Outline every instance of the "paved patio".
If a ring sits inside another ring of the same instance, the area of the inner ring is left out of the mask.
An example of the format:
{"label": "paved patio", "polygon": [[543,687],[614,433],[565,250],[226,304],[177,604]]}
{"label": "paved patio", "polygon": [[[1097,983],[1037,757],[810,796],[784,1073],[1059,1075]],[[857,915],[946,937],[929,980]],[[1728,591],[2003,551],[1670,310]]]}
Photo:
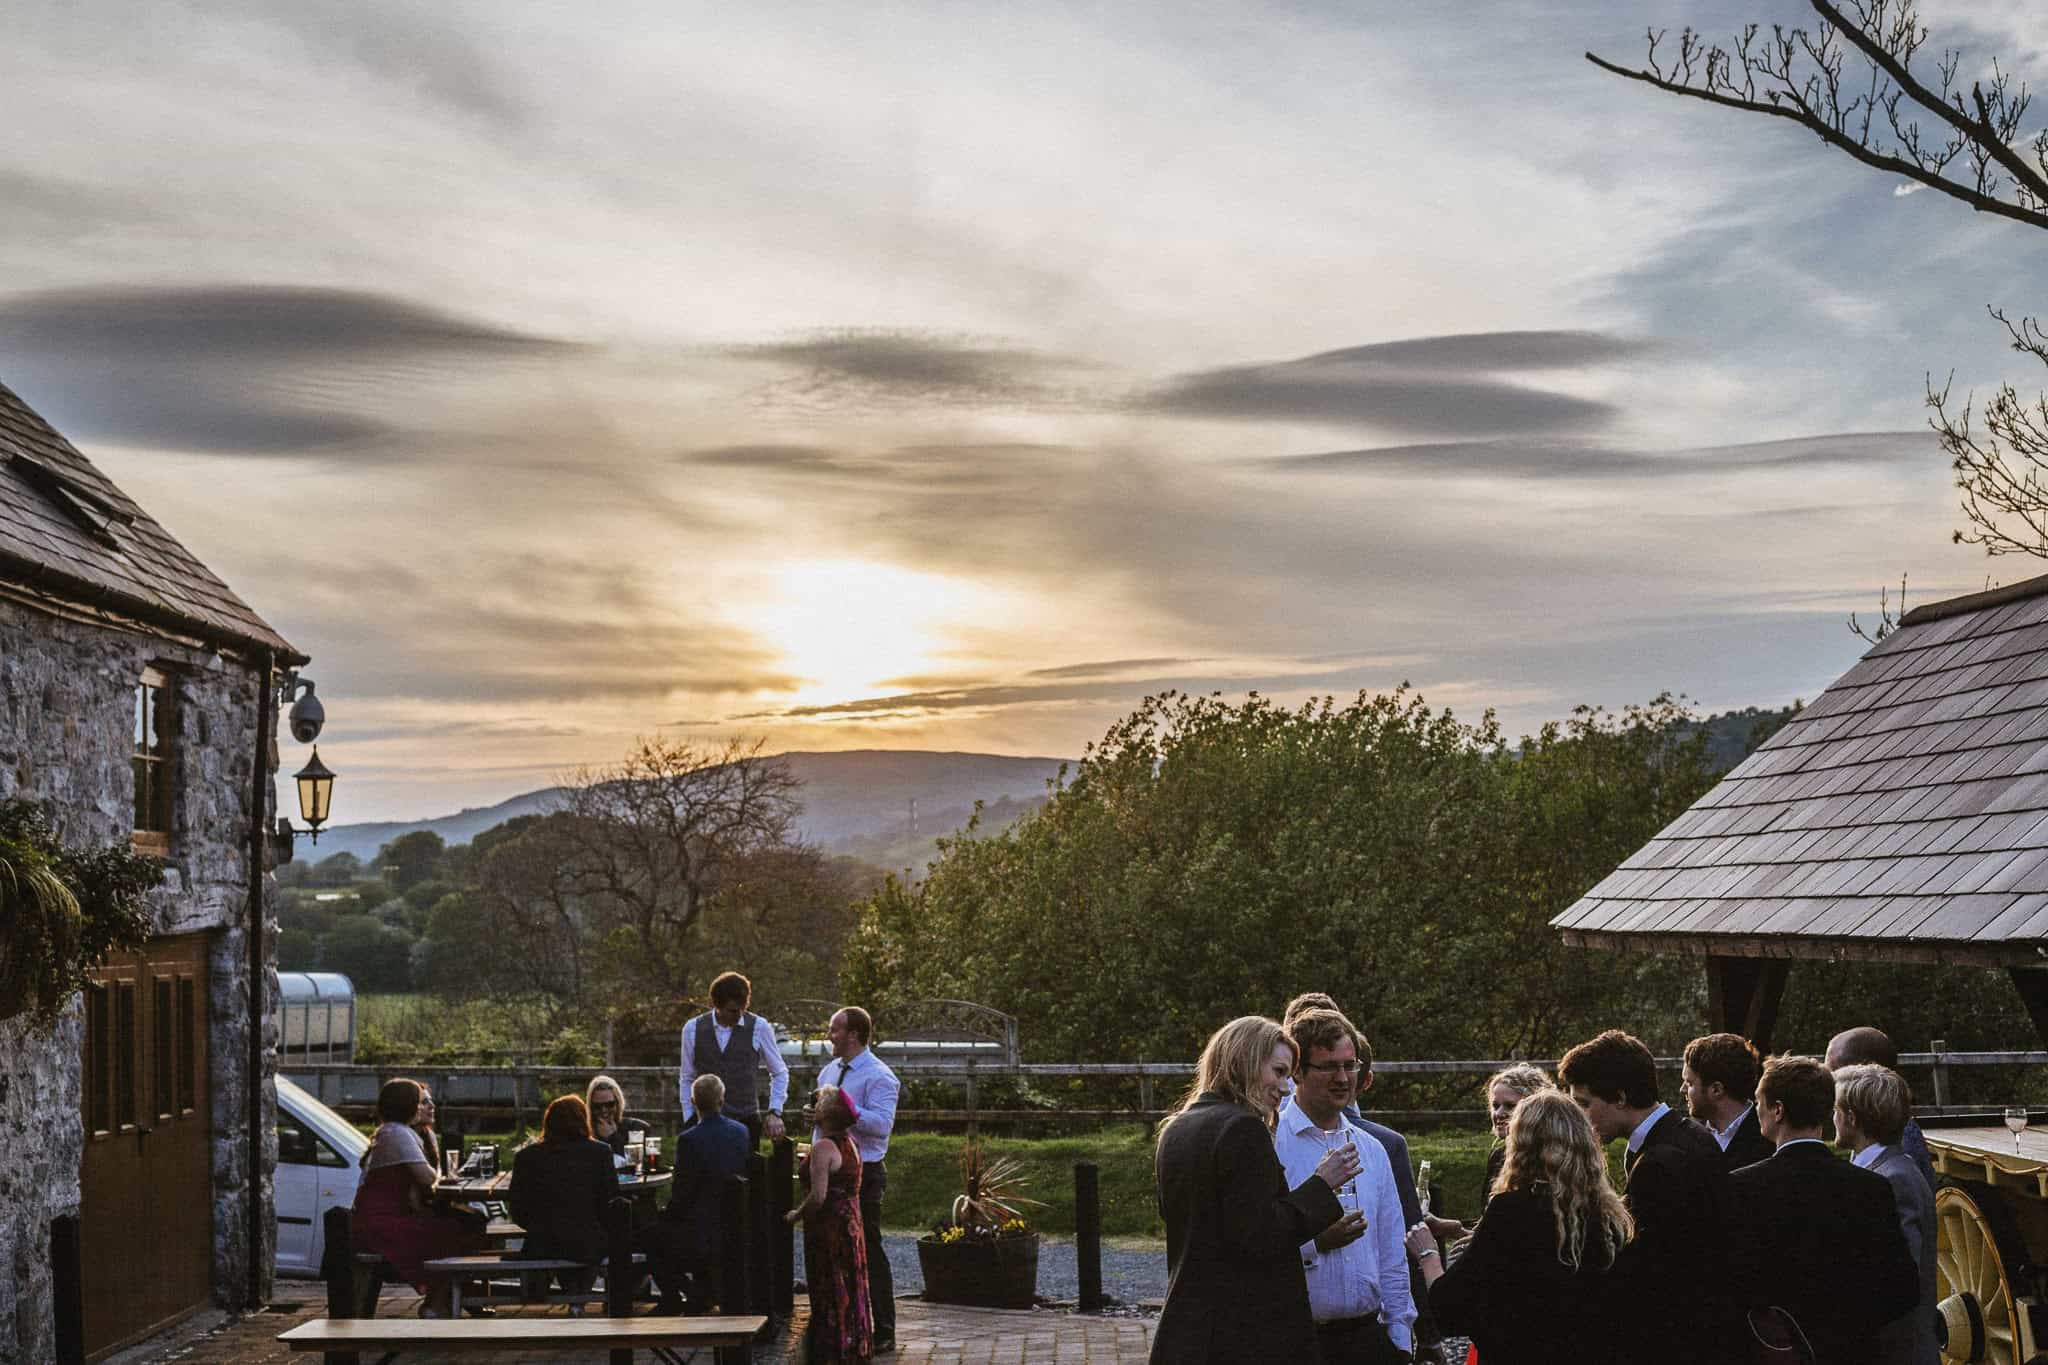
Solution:
{"label": "paved patio", "polygon": [[[1132,1365],[1146,1361],[1155,1317],[1083,1315],[1054,1309],[1015,1311],[968,1309],[902,1298],[898,1305],[898,1353],[878,1360],[914,1365]],[[274,1338],[298,1322],[324,1315],[324,1288],[307,1282],[281,1282],[270,1310],[240,1319],[208,1316],[115,1358],[109,1365],[275,1365],[284,1361],[313,1362],[318,1355],[290,1352]],[[799,1341],[805,1311],[800,1303],[797,1320],[770,1343],[757,1346],[753,1358],[762,1365],[800,1365]],[[565,1356],[557,1352],[523,1352],[490,1357],[536,1365],[560,1361],[602,1365],[609,1357],[600,1351]],[[410,1316],[417,1310],[417,1295],[393,1291],[382,1298],[378,1316]],[[408,1353],[400,1359],[407,1365],[430,1365],[483,1358],[473,1354]],[[500,1309],[501,1313],[544,1313],[561,1309]],[[709,1362],[708,1350],[697,1359]]]}

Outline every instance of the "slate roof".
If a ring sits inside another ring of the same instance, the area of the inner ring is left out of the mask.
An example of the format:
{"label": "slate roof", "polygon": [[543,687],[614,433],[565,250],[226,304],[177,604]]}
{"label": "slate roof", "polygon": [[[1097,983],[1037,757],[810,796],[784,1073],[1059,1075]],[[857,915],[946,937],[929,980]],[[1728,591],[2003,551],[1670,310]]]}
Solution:
{"label": "slate roof", "polygon": [[287,666],[308,661],[231,590],[4,384],[0,384],[0,579],[84,608],[96,608],[198,637],[218,646],[273,648]]}
{"label": "slate roof", "polygon": [[1570,942],[1591,946],[1807,957],[1841,956],[2039,965],[2048,941],[2048,575],[1921,608],[1674,822],[1551,923]]}

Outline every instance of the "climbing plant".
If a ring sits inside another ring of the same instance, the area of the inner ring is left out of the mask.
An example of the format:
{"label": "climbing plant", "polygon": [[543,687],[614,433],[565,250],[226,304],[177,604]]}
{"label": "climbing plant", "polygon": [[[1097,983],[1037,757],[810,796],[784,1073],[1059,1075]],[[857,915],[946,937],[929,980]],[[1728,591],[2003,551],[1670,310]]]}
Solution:
{"label": "climbing plant", "polygon": [[88,972],[113,952],[142,945],[152,923],[146,894],[162,881],[162,869],[157,860],[132,852],[125,844],[89,850],[66,849],[58,840],[42,810],[31,801],[0,801],[0,1021],[25,1013],[35,1027],[49,1027],[85,981]]}

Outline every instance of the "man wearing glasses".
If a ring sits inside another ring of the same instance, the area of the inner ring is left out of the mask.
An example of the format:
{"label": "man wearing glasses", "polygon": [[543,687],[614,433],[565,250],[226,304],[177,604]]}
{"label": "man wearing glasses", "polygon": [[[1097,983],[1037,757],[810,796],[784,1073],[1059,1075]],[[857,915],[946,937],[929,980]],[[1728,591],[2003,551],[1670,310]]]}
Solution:
{"label": "man wearing glasses", "polygon": [[1281,1109],[1273,1141],[1290,1186],[1308,1178],[1333,1146],[1352,1145],[1361,1159],[1359,1176],[1337,1193],[1346,1215],[1300,1248],[1324,1365],[1393,1365],[1409,1361],[1417,1312],[1411,1289],[1400,1201],[1390,1160],[1380,1143],[1345,1116],[1363,1070],[1356,1031],[1340,1012],[1317,1008],[1299,1013],[1287,1027],[1302,1060],[1294,1092]]}
{"label": "man wearing glasses", "polygon": [[[777,1045],[772,1024],[749,1011],[752,986],[746,977],[730,970],[715,978],[710,989],[711,1010],[688,1021],[681,1031],[679,1095],[686,1128],[697,1119],[691,1088],[696,1077],[715,1073],[725,1084],[724,1115],[745,1125],[752,1146],[757,1146],[764,1131],[772,1143],[786,1134],[780,1113],[787,1099],[788,1070]],[[764,1066],[771,1077],[765,1115],[758,1104],[758,1076]]]}

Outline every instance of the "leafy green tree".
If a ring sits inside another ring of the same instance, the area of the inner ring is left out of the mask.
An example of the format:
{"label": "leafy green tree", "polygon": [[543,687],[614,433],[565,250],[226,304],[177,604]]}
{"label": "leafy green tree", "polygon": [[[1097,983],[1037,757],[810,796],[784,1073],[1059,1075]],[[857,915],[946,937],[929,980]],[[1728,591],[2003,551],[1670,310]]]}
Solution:
{"label": "leafy green tree", "polygon": [[405,930],[388,926],[368,915],[349,915],[340,918],[321,943],[320,969],[347,974],[359,993],[403,992],[410,987],[413,936]]}
{"label": "leafy green tree", "polygon": [[306,879],[306,885],[327,888],[337,888],[350,885],[361,878],[363,871],[361,861],[355,855],[341,851],[313,865]]}
{"label": "leafy green tree", "polygon": [[437,876],[446,851],[446,846],[442,836],[431,830],[416,830],[400,836],[386,843],[379,853],[376,862],[384,878],[395,891],[402,893]]}

